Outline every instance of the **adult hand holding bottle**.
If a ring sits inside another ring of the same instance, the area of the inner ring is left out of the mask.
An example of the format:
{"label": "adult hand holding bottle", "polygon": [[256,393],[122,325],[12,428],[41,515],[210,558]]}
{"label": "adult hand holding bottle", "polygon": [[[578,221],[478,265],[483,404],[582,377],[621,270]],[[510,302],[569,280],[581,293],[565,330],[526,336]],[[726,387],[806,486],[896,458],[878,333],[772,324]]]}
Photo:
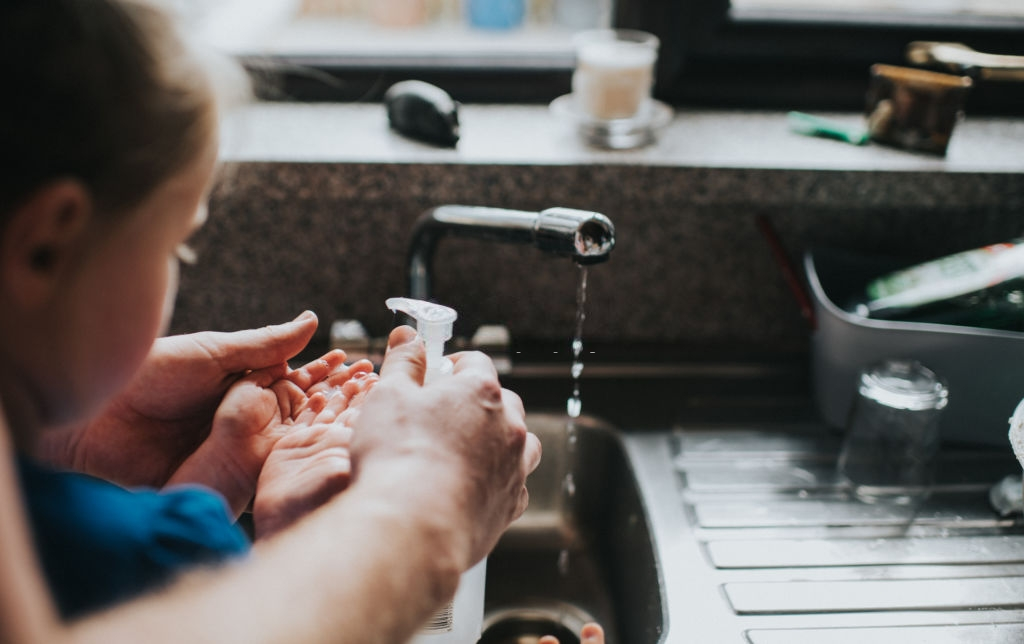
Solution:
{"label": "adult hand holding bottle", "polygon": [[492,361],[480,352],[463,352],[450,356],[454,365],[451,376],[423,384],[426,371],[426,354],[413,329],[401,326],[392,332],[379,381],[362,404],[352,436],[353,488],[373,486],[382,492],[379,496],[401,505],[410,516],[425,522],[435,538],[439,557],[453,565],[450,586],[453,593],[458,574],[487,555],[510,522],[523,513],[529,501],[524,480],[539,464],[541,449],[538,437],[527,431],[522,403],[517,395],[501,387]]}

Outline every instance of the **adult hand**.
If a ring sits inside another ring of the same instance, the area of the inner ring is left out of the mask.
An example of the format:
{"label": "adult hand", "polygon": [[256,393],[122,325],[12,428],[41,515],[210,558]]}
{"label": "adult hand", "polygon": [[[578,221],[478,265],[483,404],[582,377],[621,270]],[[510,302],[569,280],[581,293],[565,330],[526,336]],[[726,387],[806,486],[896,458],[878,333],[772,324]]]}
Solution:
{"label": "adult hand", "polygon": [[383,501],[401,504],[411,520],[448,533],[442,540],[453,560],[464,570],[487,555],[510,522],[525,510],[528,499],[524,480],[538,465],[541,453],[540,440],[526,429],[524,409],[518,395],[501,388],[493,363],[480,352],[453,354],[453,373],[424,384],[426,361],[423,345],[408,326],[393,330],[378,382],[366,398],[355,421],[351,448],[354,486],[376,487]]}
{"label": "adult hand", "polygon": [[54,465],[88,473],[126,485],[162,486],[184,461],[208,435],[213,415],[229,387],[248,372],[273,367],[286,368],[286,361],[304,348],[317,328],[317,317],[309,310],[289,323],[231,333],[205,332],[157,339],[149,355],[127,388],[97,417],[85,424],[46,431],[39,446],[39,456]]}

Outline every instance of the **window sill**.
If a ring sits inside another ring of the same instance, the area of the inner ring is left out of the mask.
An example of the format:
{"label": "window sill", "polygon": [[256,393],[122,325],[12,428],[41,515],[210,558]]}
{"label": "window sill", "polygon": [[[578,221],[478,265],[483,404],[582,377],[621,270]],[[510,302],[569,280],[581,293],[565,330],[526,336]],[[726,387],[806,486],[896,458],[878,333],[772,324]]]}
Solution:
{"label": "window sill", "polygon": [[[222,156],[227,161],[552,165],[623,165],[638,166],[870,171],[980,173],[1024,173],[1024,119],[1003,117],[968,117],[956,127],[946,158],[942,158],[890,148],[875,143],[859,146],[797,134],[788,130],[784,112],[677,109],[674,118],[659,134],[656,144],[626,152],[593,149],[581,141],[569,124],[557,120],[544,105],[463,105],[460,112],[462,137],[456,150],[438,149],[406,139],[389,130],[384,108],[379,104],[337,104],[253,103],[232,116],[225,129]],[[862,122],[860,114],[825,114],[850,125]]]}

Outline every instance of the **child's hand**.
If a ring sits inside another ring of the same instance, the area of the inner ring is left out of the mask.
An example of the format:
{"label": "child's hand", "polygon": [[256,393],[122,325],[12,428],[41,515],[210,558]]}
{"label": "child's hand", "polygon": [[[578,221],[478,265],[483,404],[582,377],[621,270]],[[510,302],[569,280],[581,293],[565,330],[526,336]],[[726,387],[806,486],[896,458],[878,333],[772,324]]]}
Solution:
{"label": "child's hand", "polygon": [[253,515],[256,539],[264,538],[286,527],[301,517],[324,504],[348,486],[351,472],[349,445],[351,437],[351,423],[359,409],[358,405],[378,377],[370,373],[352,377],[341,387],[319,391],[311,396],[307,408],[297,417],[292,429],[275,444],[260,473],[253,508]]}
{"label": "child's hand", "polygon": [[171,477],[167,484],[198,483],[212,488],[224,495],[236,517],[253,497],[261,470],[275,444],[294,429],[312,423],[308,408],[312,395],[324,400],[324,391],[335,386],[352,392],[360,379],[371,378],[372,364],[364,359],[346,367],[343,352],[333,351],[293,372],[282,366],[255,371],[233,384],[215,413],[208,437]]}
{"label": "child's hand", "polygon": [[[587,623],[582,627],[580,635],[581,644],[605,644],[604,632],[601,626],[595,623]],[[548,635],[542,637],[538,640],[538,644],[559,644],[558,640],[553,636]]]}

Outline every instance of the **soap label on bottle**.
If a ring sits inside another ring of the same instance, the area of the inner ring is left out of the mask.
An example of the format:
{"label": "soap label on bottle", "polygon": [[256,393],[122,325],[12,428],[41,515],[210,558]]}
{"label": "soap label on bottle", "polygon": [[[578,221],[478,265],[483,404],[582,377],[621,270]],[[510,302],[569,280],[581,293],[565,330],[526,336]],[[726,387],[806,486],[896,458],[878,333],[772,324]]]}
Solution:
{"label": "soap label on bottle", "polygon": [[444,606],[434,614],[421,630],[422,634],[434,634],[451,632],[454,627],[454,600],[451,600]]}

